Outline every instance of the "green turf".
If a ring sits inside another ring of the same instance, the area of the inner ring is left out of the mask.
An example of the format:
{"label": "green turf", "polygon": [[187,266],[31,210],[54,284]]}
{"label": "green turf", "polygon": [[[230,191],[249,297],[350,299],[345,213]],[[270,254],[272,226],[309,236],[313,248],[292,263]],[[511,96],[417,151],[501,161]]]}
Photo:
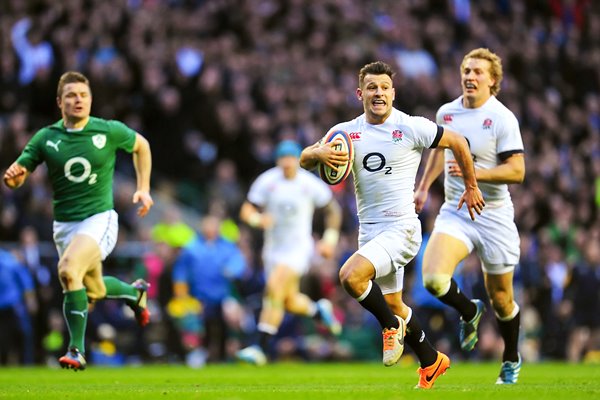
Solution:
{"label": "green turf", "polygon": [[441,377],[432,391],[419,391],[412,389],[417,380],[416,366],[412,364],[386,368],[378,364],[365,363],[343,364],[274,364],[259,368],[247,365],[211,365],[197,371],[180,366],[151,366],[116,368],[91,367],[81,372],[44,368],[0,368],[0,399],[34,398],[39,399],[129,399],[133,400],[150,398],[171,399],[285,399],[342,399],[346,400],[401,399],[499,399],[506,400],[529,399],[600,399],[600,365],[573,365],[557,363],[524,364],[519,384],[507,386],[493,385],[499,369],[499,363],[454,363],[447,374]]}

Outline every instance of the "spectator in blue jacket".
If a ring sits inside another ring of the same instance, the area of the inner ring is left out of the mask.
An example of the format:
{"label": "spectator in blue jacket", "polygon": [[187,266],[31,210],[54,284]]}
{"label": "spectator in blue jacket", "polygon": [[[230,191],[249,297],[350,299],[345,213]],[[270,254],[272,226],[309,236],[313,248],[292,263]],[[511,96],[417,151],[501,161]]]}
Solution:
{"label": "spectator in blue jacket", "polygon": [[[205,337],[200,339],[199,348],[204,338],[209,361],[223,361],[225,357],[225,345],[229,329],[226,322],[228,318],[224,311],[224,306],[230,306],[235,295],[235,284],[243,275],[246,269],[246,262],[240,250],[236,244],[225,239],[220,233],[221,220],[217,216],[208,215],[201,221],[201,232],[196,239],[183,248],[173,267],[173,273],[174,295],[176,299],[183,299],[191,297],[199,301],[202,307],[201,318],[206,331]],[[188,365],[198,366],[202,364],[203,360],[192,361],[188,357]]]}
{"label": "spectator in blue jacket", "polygon": [[33,279],[26,267],[21,264],[10,252],[0,249],[0,327],[0,366],[8,363],[11,350],[17,349],[19,362],[23,364],[32,364],[34,360],[33,354],[34,352],[33,331],[29,312],[34,313],[37,309]]}

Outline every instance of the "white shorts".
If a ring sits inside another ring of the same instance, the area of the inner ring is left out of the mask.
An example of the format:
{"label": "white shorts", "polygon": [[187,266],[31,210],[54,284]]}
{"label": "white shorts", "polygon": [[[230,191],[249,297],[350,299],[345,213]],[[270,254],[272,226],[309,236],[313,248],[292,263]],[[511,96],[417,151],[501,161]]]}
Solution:
{"label": "white shorts", "polygon": [[267,277],[276,266],[283,265],[290,268],[296,272],[301,276],[305,274],[309,269],[311,264],[311,260],[314,253],[314,242],[308,242],[291,247],[279,247],[274,249],[267,246],[264,248],[262,253],[264,270]]}
{"label": "white shorts", "polygon": [[375,266],[375,281],[380,287],[383,294],[396,293],[403,289],[404,268],[418,253],[422,239],[420,222],[416,217],[414,221],[399,221],[380,223],[364,223],[359,226],[359,248],[357,253],[369,260]]}
{"label": "white shorts", "polygon": [[69,222],[62,222],[54,221],[53,226],[53,236],[56,247],[60,258],[76,234],[82,234],[90,236],[98,245],[100,249],[102,261],[112,252],[116,244],[118,233],[118,214],[112,209],[107,211],[93,215],[81,221]]}
{"label": "white shorts", "polygon": [[520,252],[520,240],[517,228],[514,222],[514,209],[512,205],[493,208],[485,208],[481,215],[476,215],[475,221],[471,220],[465,205],[459,211],[452,205],[444,204],[441,208],[435,222],[433,233],[443,233],[456,238],[464,242],[470,252],[475,248],[481,261],[484,272],[491,274],[503,274],[513,271],[515,266],[519,262]]}

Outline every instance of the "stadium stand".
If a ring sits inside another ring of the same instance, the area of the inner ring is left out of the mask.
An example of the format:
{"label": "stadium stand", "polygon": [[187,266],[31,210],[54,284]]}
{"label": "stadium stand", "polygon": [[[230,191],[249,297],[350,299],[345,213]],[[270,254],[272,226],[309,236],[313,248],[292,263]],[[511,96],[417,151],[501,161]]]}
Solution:
{"label": "stadium stand", "polygon": [[[503,58],[505,77],[499,98],[518,116],[526,151],[527,173],[524,184],[511,188],[521,240],[521,259],[516,279],[523,323],[522,353],[525,360],[564,359],[575,361],[600,358],[600,256],[589,243],[600,243],[600,3],[587,0],[488,0],[473,2],[457,0],[378,1],[178,0],[113,0],[27,1],[11,0],[0,3],[0,170],[8,168],[35,130],[60,118],[55,100],[57,78],[66,70],[79,70],[90,77],[94,99],[92,114],[124,121],[148,138],[154,154],[154,189],[170,202],[187,206],[200,215],[212,212],[230,220],[229,228],[250,262],[245,292],[237,294],[246,300],[248,316],[255,312],[260,285],[257,241],[254,232],[236,224],[239,207],[251,180],[273,163],[273,147],[280,139],[292,138],[307,146],[320,138],[336,121],[349,119],[360,113],[361,105],[354,97],[359,66],[379,58],[396,67],[397,108],[434,119],[436,108],[460,94],[458,68],[463,54],[474,47],[488,47]],[[40,167],[21,190],[13,191],[0,187],[0,243],[13,250],[33,275],[41,308],[32,316],[37,362],[43,362],[56,346],[55,312],[60,306],[51,241],[52,209],[44,170]],[[169,263],[177,246],[169,246],[168,241],[152,241],[151,226],[140,225],[129,202],[133,171],[128,161],[117,160],[117,171],[126,178],[115,189],[122,228],[117,253],[104,267],[127,277],[154,275],[156,286],[152,295],[159,315],[169,296]],[[280,347],[280,354],[326,359],[369,358],[374,338],[360,334],[361,317],[339,288],[336,264],[315,268],[304,288],[316,298],[325,295],[333,300],[349,331],[340,343],[328,342],[326,351],[309,351],[319,346],[298,344],[293,332],[310,329],[292,320]],[[139,341],[136,332],[116,337],[118,349],[133,360],[172,360],[182,356],[166,324],[158,324]],[[355,203],[349,184],[335,188],[345,214],[339,257],[340,263],[356,243]],[[442,312],[443,319],[435,312],[429,322],[441,348],[461,358],[453,323],[443,323],[456,317]],[[492,357],[498,350],[498,337],[484,325],[493,323],[493,318],[483,322],[477,358]],[[482,281],[468,259],[462,271],[466,291],[482,291]],[[43,256],[32,264],[25,249],[24,231],[34,230]],[[441,198],[441,185],[437,185],[422,220],[436,214]],[[228,347],[231,353],[243,344],[247,318]],[[89,340],[100,343],[103,336],[91,331]],[[123,321],[100,321],[118,326]]]}

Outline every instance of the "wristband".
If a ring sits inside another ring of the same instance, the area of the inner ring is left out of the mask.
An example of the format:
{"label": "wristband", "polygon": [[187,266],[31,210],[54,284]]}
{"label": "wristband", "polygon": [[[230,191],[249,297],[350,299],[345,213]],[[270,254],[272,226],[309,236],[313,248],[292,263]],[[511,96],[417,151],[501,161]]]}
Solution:
{"label": "wristband", "polygon": [[340,234],[338,230],[333,228],[327,228],[324,232],[323,234],[322,241],[327,244],[333,247],[337,245],[339,238]]}
{"label": "wristband", "polygon": [[258,212],[254,212],[249,216],[247,221],[248,225],[254,228],[260,227],[262,220],[262,214]]}

